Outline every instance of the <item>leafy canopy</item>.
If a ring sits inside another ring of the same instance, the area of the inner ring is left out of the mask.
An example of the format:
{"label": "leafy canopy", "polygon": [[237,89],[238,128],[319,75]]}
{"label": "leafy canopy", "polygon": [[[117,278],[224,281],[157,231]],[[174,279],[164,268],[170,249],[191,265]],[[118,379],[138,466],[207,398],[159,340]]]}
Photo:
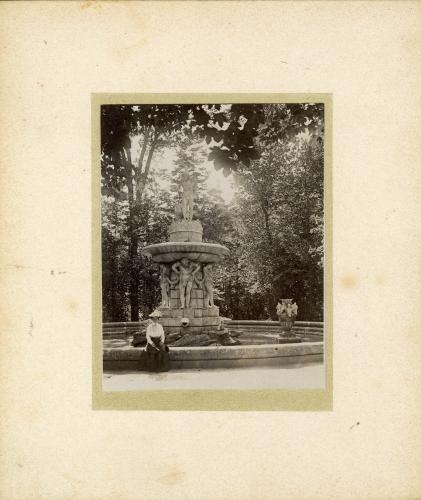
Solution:
{"label": "leafy canopy", "polygon": [[251,161],[259,159],[261,155],[261,146],[269,142],[287,139],[306,129],[315,134],[322,134],[323,104],[283,104],[277,105],[255,104],[143,104],[141,105],[101,105],[101,126],[102,152],[107,167],[103,173],[104,178],[113,174],[115,182],[118,177],[124,178],[126,174],[123,168],[118,169],[120,156],[131,147],[130,137],[150,128],[161,137],[176,137],[181,134],[196,140],[205,140],[209,147],[208,160],[213,160],[215,169],[222,170],[227,177],[232,171],[241,171],[250,167]]}

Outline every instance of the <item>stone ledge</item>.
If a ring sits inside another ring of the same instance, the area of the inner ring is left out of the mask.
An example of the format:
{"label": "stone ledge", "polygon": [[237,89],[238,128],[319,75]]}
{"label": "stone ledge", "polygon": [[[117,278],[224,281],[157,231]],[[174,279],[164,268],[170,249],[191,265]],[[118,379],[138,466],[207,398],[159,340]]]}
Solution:
{"label": "stone ledge", "polygon": [[[171,369],[209,369],[266,366],[287,366],[291,367],[323,362],[323,342],[318,343],[273,345],[225,346],[190,347],[170,347]],[[103,368],[109,370],[137,370],[142,349],[130,347],[123,348],[105,349],[103,355]]]}
{"label": "stone ledge", "polygon": [[[257,325],[272,326],[279,326],[279,321],[265,320],[232,320],[228,318],[224,318],[224,322],[228,325],[237,326]],[[297,321],[295,321],[295,327],[316,327],[323,328],[324,324],[323,322],[298,321]]]}
{"label": "stone ledge", "polygon": [[[252,359],[272,357],[305,356],[319,354],[323,354],[324,351],[323,342],[317,342],[313,343],[287,344],[241,345],[243,346],[217,346],[195,347],[170,347],[170,360],[201,360],[224,359]],[[104,349],[103,353],[104,359],[132,359],[136,360],[140,358],[142,348],[135,348],[130,346],[108,349]]]}

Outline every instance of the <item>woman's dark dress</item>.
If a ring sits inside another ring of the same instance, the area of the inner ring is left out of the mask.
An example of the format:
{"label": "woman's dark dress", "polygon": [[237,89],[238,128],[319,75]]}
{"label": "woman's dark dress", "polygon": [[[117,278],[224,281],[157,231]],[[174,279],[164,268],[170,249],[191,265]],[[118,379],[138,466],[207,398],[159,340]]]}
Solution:
{"label": "woman's dark dress", "polygon": [[169,371],[170,367],[169,352],[169,348],[163,343],[162,343],[160,338],[151,337],[151,341],[154,345],[147,344],[146,350],[142,352],[140,360],[140,364],[139,368],[141,371],[156,372],[162,372]]}

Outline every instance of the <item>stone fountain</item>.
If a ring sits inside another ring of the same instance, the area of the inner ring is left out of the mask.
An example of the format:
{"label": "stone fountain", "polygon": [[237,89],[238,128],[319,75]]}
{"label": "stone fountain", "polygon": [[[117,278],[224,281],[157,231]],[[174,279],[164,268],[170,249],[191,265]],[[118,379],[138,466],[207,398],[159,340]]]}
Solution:
{"label": "stone fountain", "polygon": [[214,294],[212,272],[214,265],[219,263],[230,251],[222,245],[202,241],[203,229],[201,223],[197,220],[193,220],[193,207],[195,186],[186,169],[181,182],[182,192],[181,202],[175,208],[175,218],[169,228],[169,241],[148,246],[143,249],[143,253],[151,257],[153,261],[160,265],[161,304],[158,308],[162,316],[160,321],[164,328],[167,338],[178,339],[180,345],[198,345],[201,338],[206,344],[206,337],[210,344],[221,332],[221,319],[219,315],[219,309],[214,303]]}

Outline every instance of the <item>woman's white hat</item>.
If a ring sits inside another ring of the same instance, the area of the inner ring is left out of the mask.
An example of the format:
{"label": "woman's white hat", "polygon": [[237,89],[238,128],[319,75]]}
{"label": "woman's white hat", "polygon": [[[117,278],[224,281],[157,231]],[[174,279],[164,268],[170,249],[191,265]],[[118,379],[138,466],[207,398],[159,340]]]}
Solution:
{"label": "woman's white hat", "polygon": [[162,316],[160,312],[157,310],[156,310],[150,314],[149,317],[156,317],[158,318]]}

